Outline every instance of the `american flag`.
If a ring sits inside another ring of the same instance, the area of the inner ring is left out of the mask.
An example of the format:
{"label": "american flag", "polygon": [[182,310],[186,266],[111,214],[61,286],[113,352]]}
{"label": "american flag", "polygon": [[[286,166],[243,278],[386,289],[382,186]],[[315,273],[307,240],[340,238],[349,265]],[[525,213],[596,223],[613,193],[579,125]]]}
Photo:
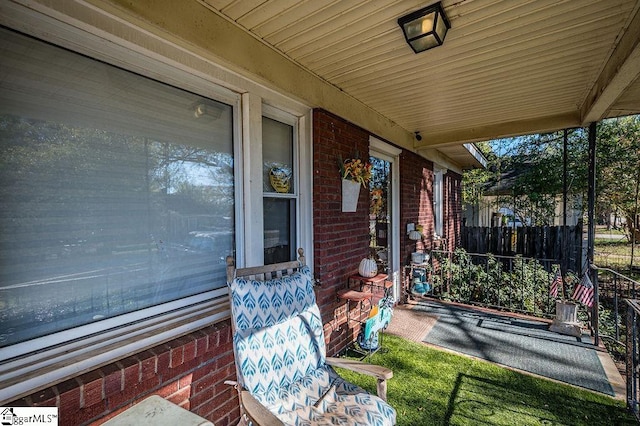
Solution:
{"label": "american flag", "polygon": [[588,307],[592,307],[594,300],[594,287],[586,272],[583,278],[576,286],[573,293],[572,298]]}
{"label": "american flag", "polygon": [[557,298],[558,294],[558,286],[563,284],[562,283],[562,277],[560,271],[557,271],[554,278],[551,283],[550,288],[550,293],[551,297],[556,298]]}

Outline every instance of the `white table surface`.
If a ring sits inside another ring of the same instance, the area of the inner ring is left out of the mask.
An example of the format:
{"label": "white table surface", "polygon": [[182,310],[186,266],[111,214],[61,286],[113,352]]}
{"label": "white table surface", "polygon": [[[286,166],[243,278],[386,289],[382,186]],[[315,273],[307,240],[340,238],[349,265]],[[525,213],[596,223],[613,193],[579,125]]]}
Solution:
{"label": "white table surface", "polygon": [[211,422],[166,400],[159,396],[153,395],[138,403],[103,424],[106,426],[140,426],[144,425],[165,426],[215,426]]}

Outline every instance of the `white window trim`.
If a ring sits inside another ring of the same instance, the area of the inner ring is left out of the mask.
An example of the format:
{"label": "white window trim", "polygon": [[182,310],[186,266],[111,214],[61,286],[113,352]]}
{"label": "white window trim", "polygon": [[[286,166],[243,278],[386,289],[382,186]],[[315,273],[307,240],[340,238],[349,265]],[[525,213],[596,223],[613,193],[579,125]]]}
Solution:
{"label": "white window trim", "polygon": [[443,237],[444,229],[444,176],[448,170],[438,165],[434,165],[433,199],[434,229],[435,237],[439,238]]}
{"label": "white window trim", "polygon": [[[274,107],[269,105],[263,105],[262,116],[275,120],[293,127],[293,155],[294,173],[292,177],[293,183],[293,194],[279,194],[276,192],[264,193],[264,183],[261,182],[262,198],[272,198],[295,199],[296,203],[295,219],[296,227],[295,231],[296,235],[296,245],[300,241],[301,229],[301,222],[303,219],[300,213],[300,189],[299,187],[301,171],[300,152],[300,141],[299,118]],[[264,242],[262,239],[262,252],[264,257]]]}
{"label": "white window trim", "polygon": [[[236,263],[244,265],[244,254],[248,246],[245,234],[251,235],[251,224],[246,224],[243,212],[246,177],[244,171],[251,170],[243,161],[248,139],[256,136],[240,123],[246,123],[245,100],[253,99],[248,109],[257,102],[273,105],[298,117],[298,134],[300,138],[300,220],[300,236],[308,264],[312,266],[312,168],[301,165],[311,165],[311,111],[309,107],[227,69],[167,39],[162,38],[80,0],[43,4],[30,0],[13,0],[0,6],[0,24],[7,27],[171,85],[222,101],[234,107],[234,117],[241,116],[241,120],[234,119],[234,148],[236,175]],[[171,340],[229,317],[229,305],[226,287],[207,293],[87,325],[70,332],[62,332],[0,350],[0,404],[6,403],[129,355]],[[79,344],[70,344],[79,332],[101,332],[91,339],[81,339]],[[250,97],[241,99],[238,93],[252,93]],[[47,348],[41,342],[56,343]]]}
{"label": "white window trim", "polygon": [[298,223],[300,227],[299,236],[300,245],[304,250],[306,263],[313,272],[314,267],[313,234],[313,180],[314,176],[313,153],[312,111],[310,108],[306,114],[298,117],[299,159],[299,209],[300,219]]}
{"label": "white window trim", "polygon": [[243,176],[244,186],[243,199],[244,207],[241,213],[244,217],[244,234],[242,239],[244,250],[244,258],[236,259],[238,266],[250,266],[261,265],[263,258],[263,238],[256,238],[256,234],[262,236],[263,230],[262,177],[262,148],[261,144],[262,134],[262,99],[257,95],[250,92],[243,94],[242,99],[243,106],[242,110],[243,116],[243,143],[244,149],[243,162],[246,170]]}
{"label": "white window trim", "polygon": [[244,126],[244,161],[247,172],[244,176],[244,248],[245,258],[237,261],[240,266],[260,266],[264,260],[264,239],[254,237],[262,234],[264,229],[263,213],[264,185],[263,179],[262,132],[262,116],[267,117],[294,127],[294,162],[295,166],[294,185],[294,196],[271,193],[267,197],[279,198],[296,198],[298,207],[296,211],[296,232],[298,239],[298,245],[304,249],[307,264],[313,269],[312,237],[312,167],[306,165],[312,162],[312,151],[309,147],[311,138],[308,127],[310,111],[308,115],[298,116],[265,103],[263,99],[251,93],[242,94]]}

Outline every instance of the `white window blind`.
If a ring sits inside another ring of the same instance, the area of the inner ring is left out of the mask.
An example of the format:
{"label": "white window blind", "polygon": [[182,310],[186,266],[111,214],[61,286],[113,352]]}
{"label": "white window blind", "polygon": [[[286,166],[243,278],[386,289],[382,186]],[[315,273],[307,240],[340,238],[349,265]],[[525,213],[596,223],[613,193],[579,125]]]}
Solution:
{"label": "white window blind", "polygon": [[0,348],[121,315],[205,293],[225,285],[225,256],[234,253],[234,202],[233,107],[141,76],[4,29],[0,29],[0,242]]}

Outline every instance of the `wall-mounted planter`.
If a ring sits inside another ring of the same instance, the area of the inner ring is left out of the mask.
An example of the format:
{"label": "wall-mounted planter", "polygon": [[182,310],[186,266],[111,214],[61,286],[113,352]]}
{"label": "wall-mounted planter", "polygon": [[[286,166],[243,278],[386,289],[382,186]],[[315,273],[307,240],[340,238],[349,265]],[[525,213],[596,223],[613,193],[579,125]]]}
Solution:
{"label": "wall-mounted planter", "polygon": [[346,179],[342,179],[342,212],[356,212],[359,196],[361,183]]}

